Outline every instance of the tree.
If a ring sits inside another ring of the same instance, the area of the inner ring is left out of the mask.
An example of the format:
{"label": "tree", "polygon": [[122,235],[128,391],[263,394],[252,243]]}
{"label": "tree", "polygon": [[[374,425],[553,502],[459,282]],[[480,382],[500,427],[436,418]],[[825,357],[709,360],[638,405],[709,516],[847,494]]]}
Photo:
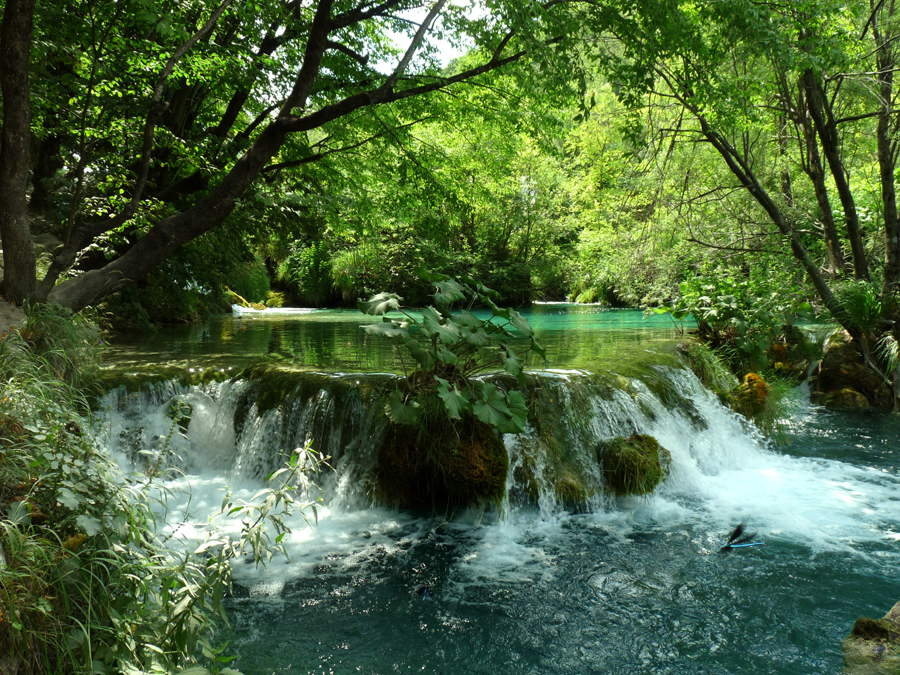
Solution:
{"label": "tree", "polygon": [[[3,73],[3,169],[0,182],[0,233],[5,249],[4,293],[10,300],[49,300],[78,310],[142,278],[182,245],[217,227],[239,208],[242,198],[263,174],[294,169],[363,142],[340,144],[371,108],[425,96],[517,62],[556,38],[547,31],[552,13],[563,14],[553,3],[529,10],[518,0],[500,3],[487,18],[467,19],[465,10],[440,0],[428,9],[413,0],[386,0],[382,3],[321,0],[312,5],[271,0],[244,5],[225,0],[214,6],[204,0],[147,6],[144,2],[124,0],[113,9],[92,0],[63,4],[48,1],[35,8],[35,0],[6,0],[0,66]],[[26,209],[26,176],[29,170],[28,129],[32,111],[38,146],[33,178],[32,207],[42,204],[51,190],[60,195],[50,219],[59,224],[63,246],[56,250],[45,277],[37,282]],[[458,40],[471,39],[482,59],[454,75],[441,75],[434,66],[435,48],[429,37],[441,20],[440,29]],[[401,53],[391,44],[390,31],[409,35],[408,47]],[[428,12],[419,24],[404,16],[417,9]],[[31,96],[28,90],[29,53],[33,57]],[[31,35],[31,22],[37,16],[36,35]],[[385,63],[394,57],[397,65],[386,70]]]}
{"label": "tree", "polygon": [[[900,335],[900,240],[895,191],[895,175],[898,147],[898,118],[893,74],[896,63],[894,43],[900,28],[894,2],[846,3],[818,0],[769,5],[728,0],[721,2],[613,2],[600,9],[585,9],[585,24],[595,31],[591,56],[616,89],[621,102],[636,112],[655,100],[678,112],[679,123],[667,130],[672,142],[699,144],[712,151],[730,174],[729,188],[737,187],[765,218],[766,226],[799,263],[825,308],[847,330],[869,368],[892,381],[896,407],[900,409],[900,365],[897,358]],[[853,276],[877,294],[878,318],[863,321],[848,297],[839,293],[844,276],[844,249],[849,249]],[[798,186],[808,180],[820,218],[811,220],[797,202]],[[873,223],[866,223],[861,216],[861,203],[877,215]],[[843,217],[831,213],[834,193]],[[631,131],[636,138],[643,132],[637,124]],[[827,251],[827,259],[821,260],[815,251]],[[867,177],[877,175],[876,190]],[[844,223],[840,235],[835,222]],[[866,162],[875,156],[875,168]]]}

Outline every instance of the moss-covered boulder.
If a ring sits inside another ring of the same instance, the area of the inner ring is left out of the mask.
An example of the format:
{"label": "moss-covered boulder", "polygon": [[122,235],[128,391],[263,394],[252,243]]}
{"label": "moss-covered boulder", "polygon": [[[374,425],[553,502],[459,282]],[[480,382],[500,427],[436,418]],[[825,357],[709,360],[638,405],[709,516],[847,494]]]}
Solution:
{"label": "moss-covered boulder", "polygon": [[472,417],[462,420],[452,420],[444,415],[425,417],[415,424],[389,424],[378,452],[374,491],[376,499],[382,504],[403,508],[427,508],[440,510],[462,506],[501,502],[505,494],[508,458],[502,439],[491,426]]}
{"label": "moss-covered boulder", "polygon": [[666,478],[671,457],[670,452],[660,445],[656,439],[648,435],[635,435],[625,438],[614,438],[604,442],[598,447],[597,454],[607,489],[617,496],[649,494]]}
{"label": "moss-covered boulder", "polygon": [[765,411],[769,392],[769,386],[760,375],[753,373],[748,373],[739,385],[726,394],[726,399],[732,409],[748,418],[753,419]]}
{"label": "moss-covered boulder", "polygon": [[858,619],[850,633],[843,641],[844,663],[844,675],[897,675],[900,671],[900,601],[882,619],[876,620],[865,617]]}
{"label": "moss-covered boulder", "polygon": [[825,393],[819,392],[812,394],[811,399],[814,403],[835,409],[858,409],[871,407],[867,398],[859,392],[851,388],[847,387],[839,390]]}
{"label": "moss-covered boulder", "polygon": [[845,340],[832,343],[827,349],[823,357],[818,374],[813,383],[811,397],[812,402],[830,407],[846,408],[851,407],[889,407],[893,404],[892,391],[880,376],[865,365],[861,356],[853,343]]}

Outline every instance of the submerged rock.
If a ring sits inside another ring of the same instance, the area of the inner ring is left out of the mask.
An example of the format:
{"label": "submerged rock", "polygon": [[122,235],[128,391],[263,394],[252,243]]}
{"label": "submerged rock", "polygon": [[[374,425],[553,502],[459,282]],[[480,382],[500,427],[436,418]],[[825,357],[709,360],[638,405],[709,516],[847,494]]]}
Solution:
{"label": "submerged rock", "polygon": [[811,395],[812,402],[817,404],[836,409],[857,409],[871,407],[868,399],[861,393],[849,387],[835,391],[826,393],[816,392]]}
{"label": "submerged rock", "polygon": [[897,675],[900,671],[900,601],[882,619],[876,620],[866,617],[859,618],[850,633],[843,641],[844,663],[844,675]]}
{"label": "submerged rock", "polygon": [[603,442],[598,449],[597,456],[601,466],[607,489],[617,496],[649,494],[667,477],[671,454],[651,436],[637,434],[626,438],[616,438]]}

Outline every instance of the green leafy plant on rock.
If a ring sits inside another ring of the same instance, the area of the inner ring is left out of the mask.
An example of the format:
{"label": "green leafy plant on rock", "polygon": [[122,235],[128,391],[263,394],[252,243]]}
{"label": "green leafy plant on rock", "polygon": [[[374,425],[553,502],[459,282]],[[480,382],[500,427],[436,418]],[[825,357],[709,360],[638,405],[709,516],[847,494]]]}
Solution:
{"label": "green leafy plant on rock", "polygon": [[[383,316],[382,322],[362,326],[370,334],[383,336],[399,347],[405,379],[388,397],[386,412],[392,423],[411,424],[418,420],[422,407],[422,397],[434,392],[442,400],[447,414],[452,419],[461,419],[470,415],[504,433],[520,433],[526,420],[527,410],[522,393],[514,390],[505,392],[493,384],[476,379],[477,375],[486,371],[502,369],[524,385],[524,356],[531,350],[545,359],[545,354],[526,319],[513,309],[501,309],[494,301],[496,294],[481,284],[468,280],[461,282],[446,276],[422,272],[423,277],[435,285],[434,304],[421,310],[421,317],[400,307],[401,298],[394,293],[381,293],[357,305],[364,314]],[[471,311],[478,304],[491,309],[492,316],[482,320]],[[513,341],[516,330],[526,343],[517,347]],[[402,319],[384,316],[391,311],[401,313]],[[457,302],[463,307],[456,313],[451,309]]]}
{"label": "green leafy plant on rock", "polygon": [[[384,292],[358,305],[364,313],[383,316],[382,322],[363,326],[368,333],[385,337],[398,347],[405,376],[387,396],[385,411],[390,421],[381,444],[374,488],[375,497],[383,503],[403,507],[437,508],[482,503],[500,503],[505,493],[508,458],[500,433],[517,433],[523,429],[528,411],[521,391],[506,390],[476,377],[483,372],[501,369],[525,385],[524,358],[529,350],[545,356],[527,321],[517,311],[497,307],[493,291],[473,281],[460,282],[446,276],[421,273],[427,282],[434,284],[433,304],[418,313],[401,308],[399,296]],[[471,311],[478,304],[488,306],[492,315],[482,320]],[[399,318],[384,315],[389,312],[399,312]],[[451,310],[455,303],[462,305],[460,311]]]}

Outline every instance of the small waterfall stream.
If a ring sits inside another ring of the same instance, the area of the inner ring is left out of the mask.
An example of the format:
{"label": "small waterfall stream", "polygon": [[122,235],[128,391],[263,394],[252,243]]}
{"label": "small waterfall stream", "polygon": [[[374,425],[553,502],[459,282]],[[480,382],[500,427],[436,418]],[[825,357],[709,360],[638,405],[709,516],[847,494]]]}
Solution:
{"label": "small waterfall stream", "polygon": [[[108,443],[128,462],[162,454],[183,472],[170,480],[169,521],[177,537],[200,537],[209,515],[219,508],[226,483],[237,496],[250,496],[291,451],[310,438],[335,469],[316,478],[326,495],[315,526],[297,518],[285,543],[290,557],[263,570],[239,563],[234,572],[242,590],[234,600],[238,665],[245,673],[292,672],[593,673],[694,673],[700,667],[718,673],[834,673],[840,664],[840,641],[858,614],[883,614],[900,596],[900,483],[894,446],[898,431],[889,418],[872,418],[884,427],[863,438],[840,440],[841,455],[827,456],[808,445],[824,411],[799,407],[789,425],[784,448],[773,447],[744,420],[724,406],[687,370],[657,365],[638,377],[570,371],[545,371],[528,375],[534,418],[523,434],[503,437],[510,461],[503,508],[432,514],[373,506],[368,482],[385,424],[377,393],[393,384],[391,375],[330,375],[277,371],[194,387],[162,382],[132,394],[120,389],[106,395],[101,416]],[[670,476],[652,497],[615,499],[604,493],[595,449],[602,440],[639,433],[653,435],[671,454]],[[725,557],[716,553],[726,532],[744,520],[766,546]],[[587,499],[575,505],[559,498],[558,481],[578,480]],[[424,583],[433,588],[435,601],[424,603],[414,590]]]}

